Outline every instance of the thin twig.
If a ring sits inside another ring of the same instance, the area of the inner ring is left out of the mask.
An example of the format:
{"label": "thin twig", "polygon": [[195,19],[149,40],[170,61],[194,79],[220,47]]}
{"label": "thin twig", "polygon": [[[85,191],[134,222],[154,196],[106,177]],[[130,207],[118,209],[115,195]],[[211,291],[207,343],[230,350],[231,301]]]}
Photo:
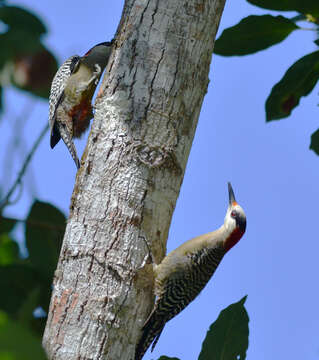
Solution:
{"label": "thin twig", "polygon": [[300,15],[294,16],[295,17],[288,19],[294,22],[302,21],[306,21],[307,19],[305,15],[301,14]]}
{"label": "thin twig", "polygon": [[6,154],[7,154],[4,160],[4,167],[6,170],[2,175],[2,179],[1,183],[10,183],[11,176],[13,164],[14,164],[13,158],[15,157],[16,151],[20,149],[25,152],[26,144],[22,135],[24,130],[24,126],[27,122],[31,115],[34,109],[36,104],[34,99],[28,99],[24,105],[19,115],[11,116],[15,119],[10,120],[9,125],[10,123],[13,130],[14,128],[13,134],[10,141],[7,145]]}
{"label": "thin twig", "polygon": [[299,27],[299,30],[312,31],[317,31],[317,28],[309,28]]}
{"label": "thin twig", "polygon": [[10,189],[7,194],[4,198],[0,203],[0,211],[2,211],[4,207],[13,203],[9,201],[11,197],[17,187],[17,186],[21,184],[22,177],[23,177],[28,166],[31,160],[41,141],[48,130],[49,128],[49,124],[46,124],[45,126],[39,135],[30,151],[25,160],[18,174],[17,178]]}

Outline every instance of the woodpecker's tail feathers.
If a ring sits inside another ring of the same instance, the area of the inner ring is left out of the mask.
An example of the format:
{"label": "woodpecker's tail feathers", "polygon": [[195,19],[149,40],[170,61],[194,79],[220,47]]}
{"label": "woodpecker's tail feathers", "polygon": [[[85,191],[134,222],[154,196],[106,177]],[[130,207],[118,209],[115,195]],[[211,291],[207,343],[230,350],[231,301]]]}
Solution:
{"label": "woodpecker's tail feathers", "polygon": [[165,321],[163,322],[162,318],[158,318],[157,314],[155,313],[154,309],[149,317],[146,321],[142,329],[142,335],[137,345],[135,355],[135,360],[141,360],[149,347],[152,343],[151,351],[153,351],[165,326]]}
{"label": "woodpecker's tail feathers", "polygon": [[50,138],[50,145],[52,149],[54,148],[56,144],[60,141],[61,137],[59,130],[57,126],[56,122],[55,122],[51,131]]}
{"label": "woodpecker's tail feathers", "polygon": [[60,135],[68,149],[78,169],[80,168],[80,162],[78,158],[75,146],[68,130],[66,129],[66,125],[62,123],[63,124],[59,124],[59,131]]}
{"label": "woodpecker's tail feathers", "polygon": [[164,328],[164,326],[162,326],[161,330],[158,332],[153,341],[151,348],[151,352],[153,352],[153,350],[154,350],[157,343]]}

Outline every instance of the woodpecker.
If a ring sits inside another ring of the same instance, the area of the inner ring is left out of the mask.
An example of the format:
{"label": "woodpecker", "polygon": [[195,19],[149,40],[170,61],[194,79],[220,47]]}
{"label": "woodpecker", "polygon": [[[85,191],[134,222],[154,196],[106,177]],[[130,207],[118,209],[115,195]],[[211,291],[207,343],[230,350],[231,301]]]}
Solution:
{"label": "woodpecker", "polygon": [[166,323],[184,309],[189,303],[195,299],[211,278],[223,257],[242,237],[246,228],[246,217],[244,211],[236,201],[233,190],[230,183],[228,183],[229,200],[229,204],[223,225],[215,231],[194,238],[184,243],[165,257],[159,265],[153,264],[155,282],[154,287],[154,291],[156,298],[154,307],[142,328],[142,334],[136,349],[135,356],[135,360],[141,360],[147,349],[152,344],[151,352],[153,351]]}
{"label": "woodpecker", "polygon": [[88,127],[93,115],[92,107],[91,103],[93,95],[102,73],[107,64],[111,51],[113,40],[110,42],[103,42],[98,44],[93,47],[83,56],[73,55],[64,62],[58,70],[54,77],[49,98],[49,122],[51,130],[50,144],[53,149],[62,137],[78,169],[80,164],[72,138],[81,136]]}

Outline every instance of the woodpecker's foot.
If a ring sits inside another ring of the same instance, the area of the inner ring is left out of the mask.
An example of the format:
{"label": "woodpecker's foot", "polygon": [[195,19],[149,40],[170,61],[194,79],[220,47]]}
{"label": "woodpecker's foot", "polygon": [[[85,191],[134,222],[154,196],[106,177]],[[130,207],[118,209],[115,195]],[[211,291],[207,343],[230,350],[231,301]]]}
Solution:
{"label": "woodpecker's foot", "polygon": [[95,72],[93,74],[94,80],[95,78],[94,82],[95,80],[95,85],[97,85],[99,80],[99,78],[101,74],[101,67],[97,64],[95,64]]}
{"label": "woodpecker's foot", "polygon": [[148,252],[148,256],[145,261],[145,264],[149,262],[147,261],[150,260],[151,264],[155,264],[155,260],[153,256],[151,248],[146,239],[142,236],[140,236],[146,245]]}
{"label": "woodpecker's foot", "polygon": [[137,269],[137,270],[134,275],[134,281],[138,289],[153,289],[154,283],[154,278],[155,280],[153,266],[150,264],[146,264],[141,268]]}

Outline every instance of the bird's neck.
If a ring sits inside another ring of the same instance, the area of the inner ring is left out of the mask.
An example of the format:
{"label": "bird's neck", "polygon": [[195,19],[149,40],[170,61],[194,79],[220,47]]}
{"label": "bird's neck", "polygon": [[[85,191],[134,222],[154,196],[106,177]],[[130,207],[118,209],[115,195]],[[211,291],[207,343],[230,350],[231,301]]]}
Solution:
{"label": "bird's neck", "polygon": [[236,228],[225,234],[227,234],[224,241],[224,246],[225,252],[228,252],[233,246],[237,244],[243,235],[245,233],[237,227]]}

